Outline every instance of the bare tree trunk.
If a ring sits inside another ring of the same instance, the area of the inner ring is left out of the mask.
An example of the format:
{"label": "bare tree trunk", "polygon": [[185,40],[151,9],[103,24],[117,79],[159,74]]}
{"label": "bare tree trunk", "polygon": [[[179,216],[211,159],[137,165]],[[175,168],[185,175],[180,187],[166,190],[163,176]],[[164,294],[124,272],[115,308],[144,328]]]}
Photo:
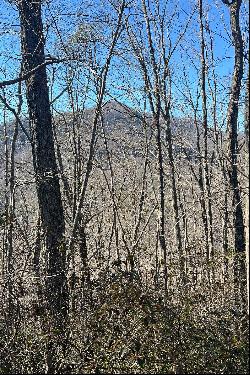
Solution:
{"label": "bare tree trunk", "polygon": [[199,0],[199,12],[200,22],[201,44],[201,84],[202,106],[203,119],[204,139],[204,175],[205,185],[204,183],[206,194],[205,198],[207,209],[207,213],[208,219],[207,219],[209,235],[210,245],[209,254],[209,258],[213,257],[214,253],[213,234],[213,220],[212,216],[211,195],[211,190],[209,173],[208,158],[208,127],[207,104],[206,81],[206,69],[205,46],[204,34],[203,17],[203,1]]}
{"label": "bare tree trunk", "polygon": [[157,132],[157,137],[158,159],[158,167],[159,179],[160,187],[159,185],[160,205],[160,220],[159,237],[159,241],[163,252],[164,268],[165,293],[166,296],[167,294],[167,281],[168,277],[167,270],[167,248],[166,244],[165,225],[165,199],[164,178],[163,157],[162,150],[161,131],[161,127],[158,114],[156,115],[154,119],[154,126],[156,126]]}
{"label": "bare tree trunk", "polygon": [[[44,65],[26,80],[28,109],[33,143],[32,148],[39,207],[41,214],[41,222],[44,232],[48,259],[47,296],[49,303],[49,307],[51,311],[61,313],[67,309],[66,302],[65,277],[64,273],[65,263],[65,258],[63,245],[65,228],[63,208],[60,189],[55,155],[51,116],[46,69]],[[22,50],[24,69],[27,72],[45,62],[43,28],[41,14],[41,1],[33,2],[24,0],[19,3],[20,20],[21,24]]]}
{"label": "bare tree trunk", "polygon": [[[68,304],[68,297],[65,270],[65,255],[64,234],[65,228],[63,207],[60,188],[55,154],[52,123],[52,118],[50,109],[49,94],[47,83],[47,77],[45,65],[43,65],[33,73],[30,77],[26,79],[27,99],[32,140],[33,163],[35,172],[38,201],[40,211],[41,223],[44,234],[47,259],[46,296],[47,300],[48,314],[52,319],[47,328],[49,332],[48,337],[48,371],[53,374],[56,370],[56,354],[59,342],[55,337],[55,333],[59,329],[58,337],[63,334],[65,318],[67,316]],[[20,0],[18,4],[21,27],[21,41],[24,72],[26,73],[45,63],[43,28],[41,10],[41,1]]]}
{"label": "bare tree trunk", "polygon": [[[232,35],[235,52],[235,58],[234,71],[232,79],[230,100],[228,105],[227,122],[227,127],[229,135],[230,178],[231,185],[233,192],[233,204],[235,208],[235,215],[234,219],[235,231],[235,250],[237,253],[244,252],[245,248],[245,242],[243,218],[242,204],[238,176],[238,167],[237,163],[238,159],[238,132],[237,128],[239,100],[243,73],[243,42],[240,28],[239,19],[240,5],[241,7],[242,0],[233,0],[229,5]],[[224,3],[229,4],[227,0],[223,0]]]}
{"label": "bare tree trunk", "polygon": [[246,257],[247,279],[247,287],[248,309],[248,315],[249,313],[249,71],[248,74],[246,86],[245,107],[245,140],[246,144],[245,148],[246,162],[246,176],[248,176],[248,178],[246,182],[247,183],[246,200],[245,221],[246,244]]}
{"label": "bare tree trunk", "polygon": [[[150,23],[146,4],[144,0],[142,0],[142,7],[146,26],[150,57],[153,72],[154,82],[154,100],[152,94],[148,92],[148,93],[150,96],[149,100],[153,114],[153,125],[156,129],[156,140],[158,155],[158,165],[159,187],[160,210],[159,227],[159,240],[161,248],[162,248],[164,265],[164,280],[165,298],[168,292],[167,287],[167,281],[168,277],[167,270],[167,250],[165,230],[165,199],[164,174],[163,157],[160,120],[161,108],[160,85],[157,65],[155,51],[153,44],[151,27]],[[150,81],[147,73],[147,69],[144,61],[140,61],[142,68],[144,72],[144,77],[146,89],[148,91],[148,84]],[[155,100],[155,106],[153,103]]]}
{"label": "bare tree trunk", "polygon": [[196,136],[197,134],[196,142],[199,159],[198,176],[196,176],[196,174],[192,166],[191,165],[191,170],[198,184],[200,191],[200,197],[199,197],[201,208],[201,213],[204,231],[205,237],[205,241],[206,259],[208,263],[210,257],[209,236],[208,221],[207,210],[205,200],[205,190],[203,176],[202,159],[201,161],[202,156],[201,154],[202,152],[201,147],[200,132],[199,125],[197,119],[197,108],[194,108],[194,121],[196,128]]}
{"label": "bare tree trunk", "polygon": [[175,232],[178,251],[180,262],[180,278],[183,286],[186,282],[185,271],[185,258],[183,253],[180,220],[177,189],[176,178],[175,165],[174,161],[173,148],[172,136],[170,120],[170,105],[169,103],[165,105],[164,119],[166,122],[166,138],[168,155],[171,174],[171,181],[172,195],[174,215]]}
{"label": "bare tree trunk", "polygon": [[[240,26],[240,8],[243,0],[233,0],[230,2],[227,0],[221,0],[229,7],[232,36],[235,54],[234,69],[231,86],[231,91],[227,115],[227,128],[229,135],[229,157],[230,161],[229,172],[230,182],[233,194],[234,221],[235,237],[235,243],[234,270],[236,304],[241,303],[237,300],[241,298],[242,307],[245,309],[247,304],[246,267],[245,250],[246,246],[245,239],[243,213],[242,202],[238,174],[238,155],[239,151],[238,144],[238,131],[237,126],[238,121],[239,103],[243,73],[243,58],[244,52],[243,47],[243,43]],[[240,290],[240,297],[238,296]]]}

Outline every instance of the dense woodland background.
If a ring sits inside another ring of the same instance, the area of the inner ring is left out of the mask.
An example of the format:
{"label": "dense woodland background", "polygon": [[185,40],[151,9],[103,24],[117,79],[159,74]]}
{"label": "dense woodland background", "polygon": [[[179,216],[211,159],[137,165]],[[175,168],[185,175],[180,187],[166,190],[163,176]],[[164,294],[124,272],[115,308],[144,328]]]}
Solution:
{"label": "dense woodland background", "polygon": [[1,265],[0,282],[0,374],[63,373],[158,373],[176,374],[197,373],[248,373],[248,324],[249,302],[247,289],[249,242],[248,236],[249,220],[249,99],[248,0],[208,0],[170,1],[150,0],[60,1],[2,0],[0,79],[0,173],[1,177],[0,200]]}

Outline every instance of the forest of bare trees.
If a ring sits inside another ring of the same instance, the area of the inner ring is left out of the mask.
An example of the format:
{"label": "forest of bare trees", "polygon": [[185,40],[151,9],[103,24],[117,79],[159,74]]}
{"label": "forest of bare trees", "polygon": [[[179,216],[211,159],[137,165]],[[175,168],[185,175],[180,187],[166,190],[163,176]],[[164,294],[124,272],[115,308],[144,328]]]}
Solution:
{"label": "forest of bare trees", "polygon": [[249,2],[245,0],[62,0],[0,0],[0,169],[0,233],[1,237],[0,300],[0,374],[87,374],[92,373],[121,374],[200,374],[205,373],[244,374],[249,372],[248,320],[249,316],[249,104]]}

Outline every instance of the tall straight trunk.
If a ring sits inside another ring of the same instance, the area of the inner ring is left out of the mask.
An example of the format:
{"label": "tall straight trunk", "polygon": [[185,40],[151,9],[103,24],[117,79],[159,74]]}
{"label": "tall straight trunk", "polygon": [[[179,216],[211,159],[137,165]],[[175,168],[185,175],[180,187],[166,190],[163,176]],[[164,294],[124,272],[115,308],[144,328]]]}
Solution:
{"label": "tall straight trunk", "polygon": [[65,271],[64,234],[65,228],[63,207],[61,195],[55,154],[49,96],[45,63],[43,28],[41,10],[41,1],[22,0],[18,3],[21,28],[21,43],[24,73],[37,67],[42,66],[26,80],[26,92],[29,114],[29,118],[32,137],[32,141],[33,163],[35,172],[36,184],[42,227],[44,234],[47,257],[47,276],[46,281],[48,308],[52,314],[66,314],[67,308],[67,300]]}
{"label": "tall straight trunk", "polygon": [[226,0],[222,1],[229,5],[232,36],[234,46],[235,56],[234,69],[231,86],[231,92],[228,106],[227,121],[227,127],[229,135],[229,147],[230,169],[230,181],[233,194],[233,204],[235,211],[234,217],[235,237],[235,250],[237,253],[245,251],[245,238],[244,231],[243,214],[241,198],[238,175],[238,155],[239,151],[238,146],[238,131],[237,127],[239,106],[239,99],[241,90],[241,86],[243,74],[243,54],[244,56],[243,43],[239,20],[240,7],[243,0],[235,0],[230,3]]}
{"label": "tall straight trunk", "polygon": [[[249,72],[248,70],[248,74],[246,86],[245,107],[245,140],[246,144],[245,148],[246,162],[246,176],[248,176],[246,183],[248,187],[249,181]],[[247,286],[248,308],[248,315],[249,313],[249,186],[246,195],[246,206],[245,213],[246,245],[246,258],[247,278]]]}
{"label": "tall straight trunk", "polygon": [[203,175],[201,148],[201,139],[199,125],[197,119],[197,110],[195,107],[194,112],[194,121],[196,129],[196,144],[199,157],[198,177],[196,174],[193,169],[193,167],[191,167],[194,176],[197,181],[200,191],[200,197],[199,197],[201,208],[201,213],[204,231],[205,237],[205,241],[206,259],[208,263],[210,257],[209,236],[208,221],[207,210],[205,200],[205,191]]}
{"label": "tall straight trunk", "polygon": [[158,153],[158,164],[159,186],[160,209],[159,237],[159,241],[163,252],[164,270],[164,278],[165,298],[167,295],[167,281],[168,277],[167,270],[167,247],[166,243],[165,224],[165,198],[164,177],[163,156],[162,147],[161,132],[161,128],[159,115],[159,111],[154,117],[154,121],[153,123],[156,128],[157,133],[156,138]]}
{"label": "tall straight trunk", "polygon": [[180,278],[183,286],[186,282],[185,259],[183,251],[180,220],[177,189],[176,175],[174,159],[173,150],[173,144],[171,127],[170,120],[170,104],[165,104],[165,111],[163,115],[166,123],[166,138],[169,163],[171,174],[171,185],[174,216],[175,232],[179,258],[180,260]]}
{"label": "tall straight trunk", "polygon": [[208,125],[207,104],[206,81],[206,69],[205,46],[204,34],[203,17],[203,1],[199,0],[199,9],[200,27],[201,39],[200,43],[201,47],[201,84],[202,106],[202,112],[203,118],[202,120],[204,132],[204,167],[203,165],[204,173],[204,177],[205,183],[204,183],[206,194],[205,198],[206,202],[208,219],[207,219],[209,235],[210,245],[209,257],[213,257],[214,253],[213,236],[213,220],[212,216],[211,195],[211,190],[209,174],[208,157]]}
{"label": "tall straight trunk", "polygon": [[230,100],[229,100],[227,116],[227,127],[229,135],[229,140],[230,182],[233,194],[234,220],[235,240],[234,238],[235,246],[234,269],[235,291],[236,304],[241,303],[244,310],[246,308],[247,300],[246,272],[245,245],[245,239],[243,213],[242,202],[238,174],[238,155],[239,151],[238,144],[238,132],[237,125],[238,121],[239,103],[243,73],[244,60],[243,62],[244,51],[240,25],[240,9],[242,0],[233,0],[230,2],[227,0],[221,0],[229,7],[232,38],[235,53],[234,60],[234,68],[231,86]]}
{"label": "tall straight trunk", "polygon": [[[167,248],[165,228],[165,190],[163,156],[162,143],[160,118],[161,112],[161,102],[160,83],[160,79],[156,60],[156,56],[155,49],[153,43],[151,26],[150,22],[147,8],[145,0],[141,0],[142,4],[142,9],[146,26],[147,36],[149,48],[150,59],[153,73],[154,85],[154,95],[148,91],[148,83],[150,80],[147,73],[147,69],[145,63],[140,60],[140,62],[143,66],[145,85],[148,92],[149,100],[152,112],[153,112],[153,125],[156,130],[156,140],[158,156],[158,165],[159,187],[160,212],[159,213],[159,242],[163,253],[164,269],[164,279],[165,299],[168,293],[168,288],[167,284],[168,280],[167,263]],[[153,104],[155,101],[155,105]]]}

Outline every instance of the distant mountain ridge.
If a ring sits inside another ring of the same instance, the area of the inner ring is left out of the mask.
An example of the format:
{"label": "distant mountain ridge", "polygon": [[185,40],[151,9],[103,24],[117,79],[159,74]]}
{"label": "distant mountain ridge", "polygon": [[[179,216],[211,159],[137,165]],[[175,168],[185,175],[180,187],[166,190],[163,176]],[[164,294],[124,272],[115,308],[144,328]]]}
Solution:
{"label": "distant mountain ridge", "polygon": [[[149,127],[152,120],[152,115],[149,113],[142,113],[116,100],[109,100],[104,103],[102,108],[103,123],[107,132],[113,132],[113,131],[125,133],[132,136],[136,133],[137,135],[142,134],[143,128],[142,124],[145,119]],[[181,153],[183,143],[186,143],[186,147],[189,148],[189,154],[191,149],[195,147],[196,131],[194,123],[191,118],[174,118],[171,122],[173,141],[173,147],[177,153]],[[55,116],[54,120],[58,134],[62,136],[66,130],[65,126],[67,125],[68,132],[73,123],[74,118],[72,113],[67,112],[60,115]],[[94,118],[96,107],[85,109],[83,111],[75,113],[75,121],[79,121],[83,128],[87,126],[91,132],[92,123]],[[17,149],[19,151],[28,145],[28,141],[25,135],[20,128],[17,143]],[[1,153],[4,153],[4,129],[0,127],[0,135],[1,139],[0,146]],[[8,123],[8,142],[10,142],[12,137],[14,120],[13,123]],[[29,123],[27,119],[23,120],[23,125],[28,131]],[[162,134],[164,139],[165,135],[164,128],[164,124],[162,121]]]}

